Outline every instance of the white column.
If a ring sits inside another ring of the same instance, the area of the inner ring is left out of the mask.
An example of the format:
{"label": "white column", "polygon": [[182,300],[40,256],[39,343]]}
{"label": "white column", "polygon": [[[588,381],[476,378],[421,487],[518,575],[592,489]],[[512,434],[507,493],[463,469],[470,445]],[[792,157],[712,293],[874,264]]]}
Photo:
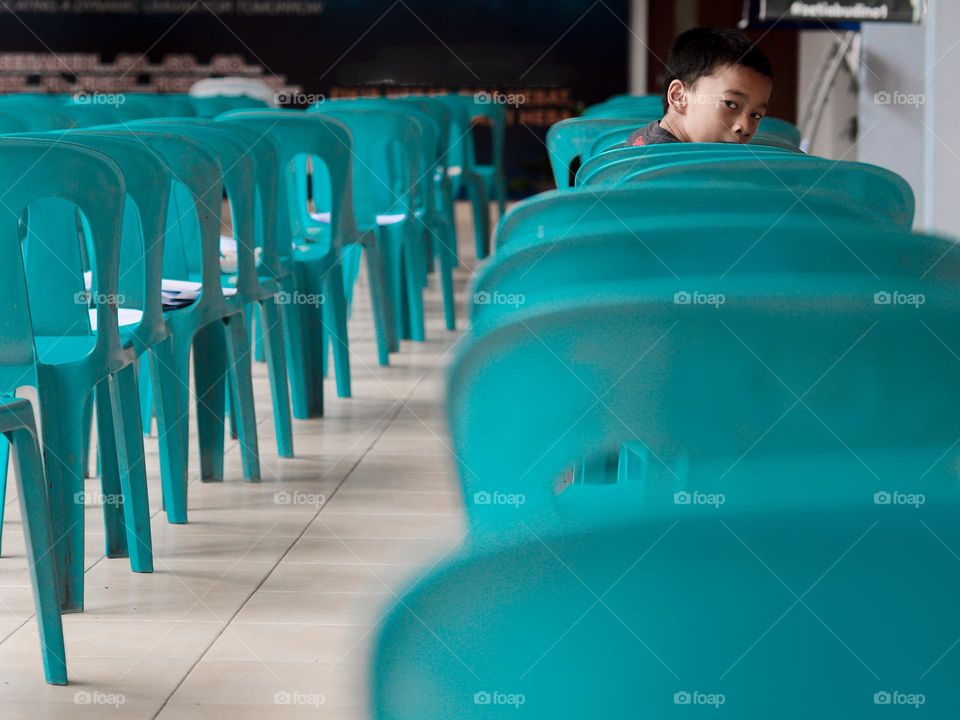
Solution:
{"label": "white column", "polygon": [[648,55],[647,45],[648,39],[648,0],[631,0],[629,18],[629,87],[628,92],[632,94],[645,94],[649,91],[647,87]]}

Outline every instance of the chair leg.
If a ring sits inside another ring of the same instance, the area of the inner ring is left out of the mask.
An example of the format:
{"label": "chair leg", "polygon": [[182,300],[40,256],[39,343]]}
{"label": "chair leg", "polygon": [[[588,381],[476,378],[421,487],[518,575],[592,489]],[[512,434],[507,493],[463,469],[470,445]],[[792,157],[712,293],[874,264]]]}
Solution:
{"label": "chair leg", "polygon": [[153,572],[152,538],[142,430],[140,419],[139,397],[134,368],[131,364],[110,377],[108,382],[109,396],[112,407],[114,425],[119,431],[116,444],[120,471],[119,477],[122,494],[124,523],[127,533],[127,547],[133,572]]}
{"label": "chair leg", "polygon": [[[285,352],[287,363],[293,414],[294,418],[303,419],[310,417],[309,396],[307,385],[307,364],[305,360],[305,344],[301,317],[297,306],[289,302],[280,306],[283,317]],[[288,297],[292,297],[296,287],[295,279],[291,274],[281,282]],[[322,388],[319,414],[322,414]]]}
{"label": "chair leg", "polygon": [[284,338],[283,316],[273,297],[260,303],[260,310],[270,386],[274,420],[274,425],[279,457],[294,457],[291,412],[287,379],[287,368]]}
{"label": "chair leg", "polygon": [[[303,377],[303,397],[302,404],[308,412],[303,417],[322,417],[324,408],[323,374],[321,361],[323,349],[322,342],[323,322],[321,309],[309,304],[291,304],[292,310],[298,317],[298,324],[301,330],[301,346],[295,349]],[[297,265],[297,285],[302,293],[320,293],[322,286],[313,284],[312,267]]]}
{"label": "chair leg", "polygon": [[496,176],[496,191],[498,210],[498,220],[504,216],[507,197],[507,193],[506,178],[502,175]]}
{"label": "chair leg", "polygon": [[220,482],[224,479],[225,412],[227,353],[223,323],[215,322],[199,329],[193,338],[193,360],[196,410],[201,477],[202,482]]}
{"label": "chair leg", "polygon": [[408,310],[410,327],[410,339],[417,341],[425,341],[425,334],[423,297],[423,287],[426,282],[421,282],[420,274],[425,275],[420,248],[419,228],[412,225],[407,234],[407,239],[404,245],[403,279],[406,284],[406,302]]}
{"label": "chair leg", "polygon": [[260,467],[251,366],[251,349],[244,325],[244,313],[238,313],[225,319],[229,374],[233,409],[236,417],[243,470],[244,480],[248,482],[260,482]]}
{"label": "chair leg", "polygon": [[227,374],[225,379],[226,387],[225,407],[226,423],[231,440],[238,440],[237,419],[236,413],[234,410],[234,402],[235,394],[231,386],[230,374]]}
{"label": "chair leg", "polygon": [[325,298],[323,305],[323,319],[332,345],[334,366],[338,397],[351,397],[351,384],[349,358],[349,346],[347,328],[347,310],[343,284],[343,276],[339,268],[334,268],[324,277],[324,285],[326,289]]}
{"label": "chair leg", "polygon": [[403,238],[397,233],[384,228],[384,236],[386,243],[387,276],[389,280],[389,290],[393,312],[394,328],[393,334],[397,344],[389,349],[394,352],[399,350],[399,339],[410,339],[410,321],[408,309],[405,274],[404,245]]}
{"label": "chair leg", "polygon": [[121,489],[119,454],[117,440],[117,427],[114,423],[115,418],[112,407],[109,380],[103,380],[94,390],[98,438],[101,488],[105,536],[105,553],[108,558],[119,558],[128,557],[127,538],[124,515],[119,505],[127,500]]}
{"label": "chair leg", "polygon": [[10,444],[5,435],[0,434],[0,543],[2,543],[2,535],[5,506],[8,468],[8,460],[10,452]]}
{"label": "chair leg", "polygon": [[150,352],[150,367],[154,390],[158,429],[159,455],[164,506],[169,523],[182,524],[187,522],[187,494],[189,426],[188,419],[189,387],[188,383],[189,363],[189,349],[183,350],[175,347],[173,336],[154,346]]}
{"label": "chair leg", "polygon": [[395,342],[395,331],[387,286],[387,281],[383,258],[378,241],[374,239],[365,249],[371,298],[372,310],[376,338],[379,364],[386,367],[389,363],[389,354],[391,347],[391,342]]}
{"label": "chair leg", "polygon": [[265,358],[264,351],[263,325],[261,316],[254,311],[254,304],[249,304],[246,308],[247,326],[248,336],[251,340],[253,346],[254,358],[255,362],[264,362]]}
{"label": "chair leg", "polygon": [[486,190],[482,178],[477,177],[468,180],[468,193],[472,204],[474,219],[475,241],[476,254],[478,259],[484,259],[489,255],[490,243],[490,209]]}
{"label": "chair leg", "polygon": [[344,282],[344,293],[346,301],[346,315],[348,319],[352,316],[352,308],[354,288],[357,280],[362,259],[363,246],[358,243],[351,243],[342,248],[341,253],[341,264]]}
{"label": "chair leg", "polygon": [[44,474],[36,437],[32,429],[21,428],[9,434],[14,446],[14,464],[19,486],[19,502],[25,539],[26,553],[33,589],[45,676],[48,684],[67,685],[67,677],[58,585],[51,518],[44,481]]}
{"label": "chair leg", "polygon": [[445,246],[439,247],[440,265],[440,275],[443,303],[444,316],[446,329],[452,331],[456,328],[454,287],[453,282],[453,268],[454,264],[451,249]]}
{"label": "chair leg", "polygon": [[153,383],[149,366],[149,356],[145,354],[138,359],[138,368],[137,379],[140,396],[141,420],[141,424],[145,435],[150,435],[152,431],[153,421]]}
{"label": "chair leg", "polygon": [[62,612],[82,612],[84,579],[84,517],[82,463],[82,402],[75,406],[79,398],[63,388],[58,388],[55,377],[39,379],[39,404],[42,427],[43,453],[51,511],[57,572]]}
{"label": "chair leg", "polygon": [[83,410],[83,426],[84,430],[83,459],[83,466],[84,478],[92,478],[97,476],[100,471],[99,466],[94,470],[91,469],[91,457],[93,449],[91,445],[91,440],[93,421],[93,412],[94,402],[92,394],[84,403]]}

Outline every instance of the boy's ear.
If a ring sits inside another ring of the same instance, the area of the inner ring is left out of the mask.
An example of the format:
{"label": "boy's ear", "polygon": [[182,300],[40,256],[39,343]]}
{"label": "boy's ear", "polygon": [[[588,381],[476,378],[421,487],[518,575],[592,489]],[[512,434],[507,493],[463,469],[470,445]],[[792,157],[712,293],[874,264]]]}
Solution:
{"label": "boy's ear", "polygon": [[667,100],[671,109],[681,115],[685,114],[688,99],[686,89],[682,81],[678,79],[673,79],[668,87],[667,94]]}

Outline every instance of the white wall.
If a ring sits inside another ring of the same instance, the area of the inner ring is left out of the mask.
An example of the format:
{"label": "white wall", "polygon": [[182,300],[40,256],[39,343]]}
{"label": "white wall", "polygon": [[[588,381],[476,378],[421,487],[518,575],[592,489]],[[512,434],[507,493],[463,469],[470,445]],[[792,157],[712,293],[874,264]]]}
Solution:
{"label": "white wall", "polygon": [[858,159],[898,171],[911,185],[917,198],[917,228],[960,236],[960,108],[960,38],[957,33],[960,23],[960,3],[955,0],[929,0],[929,14],[922,26],[865,24],[863,32],[863,58],[859,98],[860,136],[858,146]]}

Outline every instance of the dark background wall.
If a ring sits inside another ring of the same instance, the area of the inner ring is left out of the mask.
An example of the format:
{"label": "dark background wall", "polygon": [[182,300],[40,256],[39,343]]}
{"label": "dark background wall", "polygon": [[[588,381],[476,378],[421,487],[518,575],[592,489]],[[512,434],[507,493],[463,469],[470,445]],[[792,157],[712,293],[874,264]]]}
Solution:
{"label": "dark background wall", "polygon": [[[549,125],[628,87],[629,0],[493,0],[455,3],[436,0],[84,0],[6,0],[0,9],[0,91],[185,92],[200,77],[226,74],[259,77],[285,93],[282,99],[293,104],[319,96],[332,97],[411,90],[499,91],[510,95],[508,137],[512,194],[523,195],[552,187],[543,141]],[[650,0],[650,88],[660,88],[662,65],[673,37],[694,19],[699,24],[734,26],[742,11],[742,0],[699,0],[691,17],[690,1]],[[774,31],[762,37],[761,45],[771,56],[778,71],[773,113],[791,120],[795,115],[796,38],[792,33]],[[490,150],[483,129],[479,130],[478,149],[482,156]]]}

